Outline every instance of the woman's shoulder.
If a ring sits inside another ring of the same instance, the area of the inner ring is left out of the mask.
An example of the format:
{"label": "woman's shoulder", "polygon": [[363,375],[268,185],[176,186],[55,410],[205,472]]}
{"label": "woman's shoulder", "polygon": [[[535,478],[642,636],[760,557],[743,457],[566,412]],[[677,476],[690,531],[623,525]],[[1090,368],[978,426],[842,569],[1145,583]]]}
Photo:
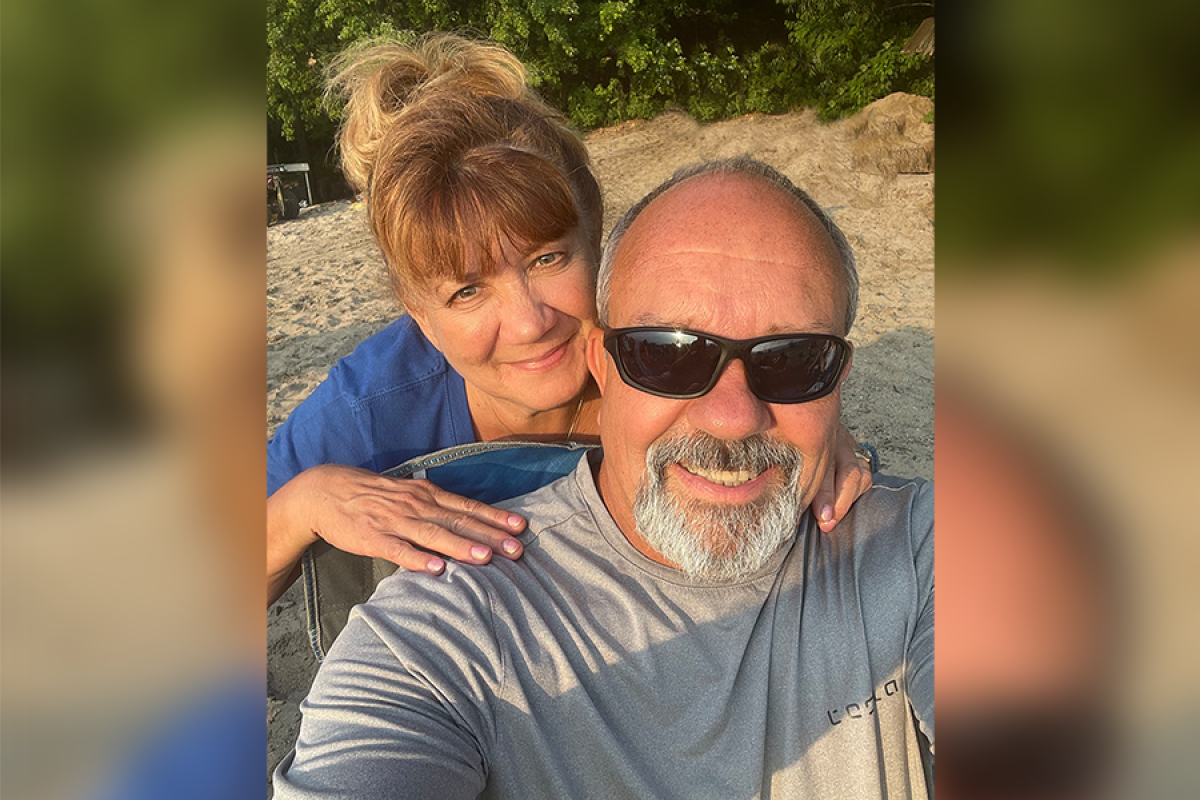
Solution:
{"label": "woman's shoulder", "polygon": [[473,435],[464,382],[407,316],[401,318],[364,340],[330,370],[328,377],[289,415],[268,446],[268,493],[273,492],[302,470],[321,463],[349,464],[379,471],[430,451],[471,441]]}
{"label": "woman's shoulder", "polygon": [[358,344],[353,352],[339,360],[330,373],[330,378],[336,381],[343,393],[355,397],[368,397],[404,388],[442,377],[451,369],[442,354],[432,345],[409,316],[404,315]]}

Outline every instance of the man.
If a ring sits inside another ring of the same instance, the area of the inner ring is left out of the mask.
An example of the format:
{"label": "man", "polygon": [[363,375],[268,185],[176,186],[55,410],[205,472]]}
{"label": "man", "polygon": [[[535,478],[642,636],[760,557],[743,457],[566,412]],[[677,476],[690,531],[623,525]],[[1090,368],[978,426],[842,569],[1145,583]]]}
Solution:
{"label": "man", "polygon": [[707,165],[671,180],[628,213],[610,237],[601,268],[598,299],[605,327],[589,341],[589,364],[602,392],[601,457],[584,457],[577,472],[513,503],[531,522],[523,560],[480,567],[450,565],[442,577],[408,574],[391,577],[353,618],[325,661],[309,697],[297,749],[276,772],[277,797],[732,798],[926,796],[919,738],[933,732],[933,550],[931,489],[920,481],[875,487],[862,497],[835,536],[822,537],[806,509],[828,465],[851,348],[842,339],[853,320],[857,279],[844,237],[813,202],[770,167],[743,159]]}

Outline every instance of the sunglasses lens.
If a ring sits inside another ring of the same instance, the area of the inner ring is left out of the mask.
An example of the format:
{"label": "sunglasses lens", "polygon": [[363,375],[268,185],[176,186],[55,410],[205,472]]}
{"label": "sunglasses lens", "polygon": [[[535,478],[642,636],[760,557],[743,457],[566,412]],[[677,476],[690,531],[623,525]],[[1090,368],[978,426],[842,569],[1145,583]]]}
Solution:
{"label": "sunglasses lens", "polygon": [[720,360],[721,348],[718,343],[692,334],[673,331],[645,331],[625,334],[617,338],[616,355],[629,380],[646,390],[663,394],[683,396],[700,392],[710,381]]}
{"label": "sunglasses lens", "polygon": [[818,398],[827,394],[835,387],[843,361],[842,344],[836,340],[820,338],[783,338],[758,344],[751,350],[751,382],[758,394],[771,402],[794,403]]}

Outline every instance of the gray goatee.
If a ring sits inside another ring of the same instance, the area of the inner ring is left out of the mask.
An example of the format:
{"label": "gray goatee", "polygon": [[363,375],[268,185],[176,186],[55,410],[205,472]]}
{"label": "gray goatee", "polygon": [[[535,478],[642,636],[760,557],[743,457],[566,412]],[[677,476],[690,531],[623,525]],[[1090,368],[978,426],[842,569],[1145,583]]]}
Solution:
{"label": "gray goatee", "polygon": [[[637,493],[633,511],[638,528],[645,540],[692,579],[714,582],[734,581],[756,572],[796,532],[804,506],[799,485],[804,456],[794,447],[760,435],[729,442],[698,431],[690,435],[660,440],[647,451],[647,470]],[[741,505],[708,503],[670,493],[666,485],[666,468],[675,461],[694,469],[746,471],[755,476],[771,467],[779,467],[785,479],[752,503]]]}

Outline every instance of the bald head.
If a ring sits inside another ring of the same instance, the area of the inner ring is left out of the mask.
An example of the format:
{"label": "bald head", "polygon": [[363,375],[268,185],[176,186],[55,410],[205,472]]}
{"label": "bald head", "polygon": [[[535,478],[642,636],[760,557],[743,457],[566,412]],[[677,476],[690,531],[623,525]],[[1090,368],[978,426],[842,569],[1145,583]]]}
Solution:
{"label": "bald head", "polygon": [[[831,331],[846,335],[855,320],[858,286],[854,255],[843,233],[812,198],[772,167],[744,156],[685,168],[651,192],[625,214],[612,229],[604,250],[596,290],[601,325],[609,324],[614,269],[620,253],[627,254],[636,247],[640,251],[650,242],[649,257],[654,258],[658,239],[701,243],[736,256],[738,251],[758,257],[785,259],[801,254],[806,261],[828,265],[835,285],[833,299],[842,317]],[[618,280],[639,280],[635,274]]]}
{"label": "bald head", "polygon": [[[700,334],[740,343],[758,341],[756,357],[738,356],[715,368],[710,383],[702,393],[661,394],[630,378],[600,328],[589,336],[589,366],[601,391],[600,436],[604,451],[598,478],[604,503],[621,529],[644,554],[711,581],[749,573],[792,537],[831,462],[833,433],[840,419],[840,385],[850,368],[850,354],[840,365],[767,346],[782,337],[812,342],[844,333],[849,316],[845,268],[838,247],[817,212],[775,181],[736,170],[706,170],[659,189],[631,213],[609,243],[602,291],[608,331],[648,327]],[[771,401],[754,389],[768,370],[781,381],[801,382],[822,365],[838,373],[821,381],[829,393],[798,402]],[[649,371],[662,378],[703,367],[679,352],[636,348]],[[705,464],[741,465],[713,475]],[[746,455],[754,448],[777,448],[761,458]],[[709,448],[702,458],[695,447]]]}

